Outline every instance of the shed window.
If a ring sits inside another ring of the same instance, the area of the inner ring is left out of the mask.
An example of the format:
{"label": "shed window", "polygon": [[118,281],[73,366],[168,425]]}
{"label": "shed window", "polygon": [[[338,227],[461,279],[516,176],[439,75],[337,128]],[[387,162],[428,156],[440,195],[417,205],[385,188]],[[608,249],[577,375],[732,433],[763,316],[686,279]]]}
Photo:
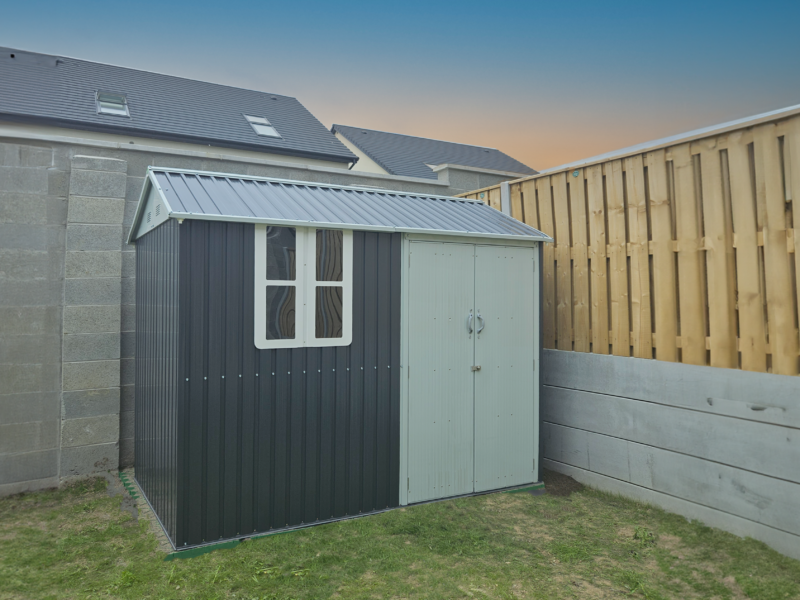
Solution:
{"label": "shed window", "polygon": [[255,225],[255,345],[260,349],[312,346],[347,346],[352,341],[352,231]]}
{"label": "shed window", "polygon": [[130,116],[126,98],[126,95],[98,91],[96,94],[96,105],[98,114],[104,114],[128,117]]}
{"label": "shed window", "polygon": [[246,120],[247,120],[257,135],[261,136],[281,138],[281,136],[268,120],[266,118],[257,116],[244,115]]}

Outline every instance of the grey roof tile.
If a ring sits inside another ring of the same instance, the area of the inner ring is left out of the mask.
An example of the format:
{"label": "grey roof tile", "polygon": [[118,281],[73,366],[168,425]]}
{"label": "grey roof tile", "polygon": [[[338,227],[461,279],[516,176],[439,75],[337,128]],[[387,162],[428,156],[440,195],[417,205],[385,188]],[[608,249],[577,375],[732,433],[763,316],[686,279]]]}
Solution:
{"label": "grey roof tile", "polygon": [[[40,123],[72,128],[212,145],[343,162],[353,161],[357,158],[295,98],[69,58],[40,54],[0,47],[0,119]],[[131,118],[96,114],[95,94],[99,90],[126,95]],[[274,126],[283,139],[257,136],[242,114],[266,117]]]}
{"label": "grey roof tile", "polygon": [[510,172],[525,175],[532,175],[538,172],[500,151],[495,149],[372,130],[363,128],[340,125],[333,125],[331,132],[338,132],[357,147],[389,173],[395,175],[435,179],[439,177],[427,165],[453,164],[462,166]]}

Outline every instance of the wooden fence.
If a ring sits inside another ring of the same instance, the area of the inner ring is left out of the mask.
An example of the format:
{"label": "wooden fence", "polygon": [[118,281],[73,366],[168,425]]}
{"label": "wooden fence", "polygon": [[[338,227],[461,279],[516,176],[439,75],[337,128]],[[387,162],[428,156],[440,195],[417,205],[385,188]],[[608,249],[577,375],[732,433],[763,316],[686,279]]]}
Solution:
{"label": "wooden fence", "polygon": [[[800,224],[800,115],[646,151],[563,170],[558,169],[510,183],[509,197],[512,216],[552,236],[555,242],[544,247],[544,347],[794,375],[800,374],[800,333],[798,329],[798,282],[800,278],[800,232],[795,233],[794,222]],[[501,209],[501,188],[497,186],[464,194]]]}

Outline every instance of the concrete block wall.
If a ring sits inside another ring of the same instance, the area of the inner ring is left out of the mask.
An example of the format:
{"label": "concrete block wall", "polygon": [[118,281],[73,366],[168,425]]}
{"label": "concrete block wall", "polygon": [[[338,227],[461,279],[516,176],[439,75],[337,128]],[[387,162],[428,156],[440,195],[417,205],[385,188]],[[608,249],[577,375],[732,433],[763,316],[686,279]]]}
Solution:
{"label": "concrete block wall", "polygon": [[121,353],[122,245],[127,179],[127,162],[121,159],[76,155],[71,158],[66,234],[64,314],[62,352],[63,371],[60,475],[62,479],[115,468],[119,465],[121,417],[120,413]]}
{"label": "concrete block wall", "polygon": [[61,361],[61,323],[62,319],[65,224],[67,216],[68,162],[48,144],[0,142],[0,495],[50,487],[58,483],[61,427],[60,403],[62,374]]}

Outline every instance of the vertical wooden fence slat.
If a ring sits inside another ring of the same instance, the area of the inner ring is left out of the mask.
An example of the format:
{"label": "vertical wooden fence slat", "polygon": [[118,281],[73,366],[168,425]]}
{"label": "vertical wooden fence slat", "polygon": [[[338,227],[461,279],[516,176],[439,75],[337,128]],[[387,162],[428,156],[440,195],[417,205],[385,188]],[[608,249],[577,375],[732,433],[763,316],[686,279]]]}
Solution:
{"label": "vertical wooden fence slat", "polygon": [[705,247],[707,266],[707,276],[710,342],[710,365],[725,368],[736,368],[738,364],[738,355],[736,335],[735,286],[733,278],[733,252],[731,224],[724,200],[720,151],[717,148],[717,138],[711,138],[700,143],[701,149],[702,191],[703,218],[705,227]]}
{"label": "vertical wooden fence slat", "polygon": [[[555,349],[556,324],[555,269],[554,244],[546,243],[543,250],[543,276],[544,280],[542,306],[543,313],[542,317],[543,323],[543,344],[545,348]],[[536,180],[536,184],[540,231],[556,239],[553,217],[550,177],[543,177]]]}
{"label": "vertical wooden fence slat", "polygon": [[571,213],[572,254],[573,312],[573,327],[574,351],[583,352],[590,352],[590,316],[587,225],[584,171],[580,170],[577,177],[571,174],[566,178],[568,182]]}
{"label": "vertical wooden fence slat", "polygon": [[557,241],[555,250],[557,274],[556,294],[557,310],[557,329],[556,334],[557,346],[558,350],[572,350],[572,272],[570,254],[570,232],[569,211],[567,195],[566,177],[564,173],[554,174],[550,179],[553,189],[553,201]]}
{"label": "vertical wooden fence slat", "polygon": [[677,361],[677,313],[675,259],[673,250],[672,213],[668,191],[666,157],[665,149],[647,153],[648,180],[652,234],[653,256],[654,306],[656,359],[673,362]]}
{"label": "vertical wooden fence slat", "polygon": [[757,194],[763,194],[764,218],[763,235],[769,341],[772,357],[772,373],[797,375],[798,340],[794,328],[794,300],[790,284],[791,280],[786,235],[785,199],[781,171],[779,144],[774,123],[754,127],[754,140],[756,183]]}
{"label": "vertical wooden fence slat", "polygon": [[641,154],[624,159],[628,204],[628,221],[630,245],[630,295],[633,356],[640,358],[653,358],[650,289],[649,248],[647,214],[643,161]]}
{"label": "vertical wooden fence slat", "polygon": [[763,372],[767,371],[766,334],[761,293],[755,200],[753,196],[748,145],[743,139],[743,132],[739,131],[729,134],[727,147],[732,207],[733,225],[736,241],[737,298],[739,318],[739,348],[741,355],[741,367],[745,370]]}
{"label": "vertical wooden fence slat", "polygon": [[620,159],[603,165],[606,183],[606,195],[608,230],[608,251],[610,260],[609,277],[610,281],[611,337],[612,353],[617,356],[630,356],[630,331],[628,285],[627,248],[622,165]]}
{"label": "vertical wooden fence slat", "polygon": [[537,211],[536,198],[536,185],[535,180],[526,180],[521,183],[522,202],[524,209],[525,223],[537,229],[540,229]]}
{"label": "vertical wooden fence slat", "polygon": [[608,286],[607,271],[605,216],[603,182],[602,165],[594,165],[586,169],[587,185],[588,214],[589,223],[591,270],[591,289],[592,353],[609,354]]}
{"label": "vertical wooden fence slat", "polygon": [[487,198],[489,206],[498,210],[501,210],[501,197],[500,188],[496,187],[489,190],[488,189]]}
{"label": "vertical wooden fence slat", "polygon": [[681,351],[683,364],[706,365],[705,332],[705,295],[702,274],[702,257],[699,250],[701,235],[695,190],[694,169],[689,144],[682,144],[672,149],[675,190],[677,236]]}
{"label": "vertical wooden fence slat", "polygon": [[511,184],[509,188],[511,209],[511,213],[514,218],[520,221],[524,222],[522,206],[521,189],[521,184],[517,183],[518,184]]}
{"label": "vertical wooden fence slat", "polygon": [[[795,285],[795,298],[797,303],[796,310],[800,316],[800,117],[794,117],[789,123],[787,129],[788,133],[785,138],[784,149],[788,148],[787,177],[792,200],[794,239]],[[800,330],[798,330],[798,343],[800,343]]]}

